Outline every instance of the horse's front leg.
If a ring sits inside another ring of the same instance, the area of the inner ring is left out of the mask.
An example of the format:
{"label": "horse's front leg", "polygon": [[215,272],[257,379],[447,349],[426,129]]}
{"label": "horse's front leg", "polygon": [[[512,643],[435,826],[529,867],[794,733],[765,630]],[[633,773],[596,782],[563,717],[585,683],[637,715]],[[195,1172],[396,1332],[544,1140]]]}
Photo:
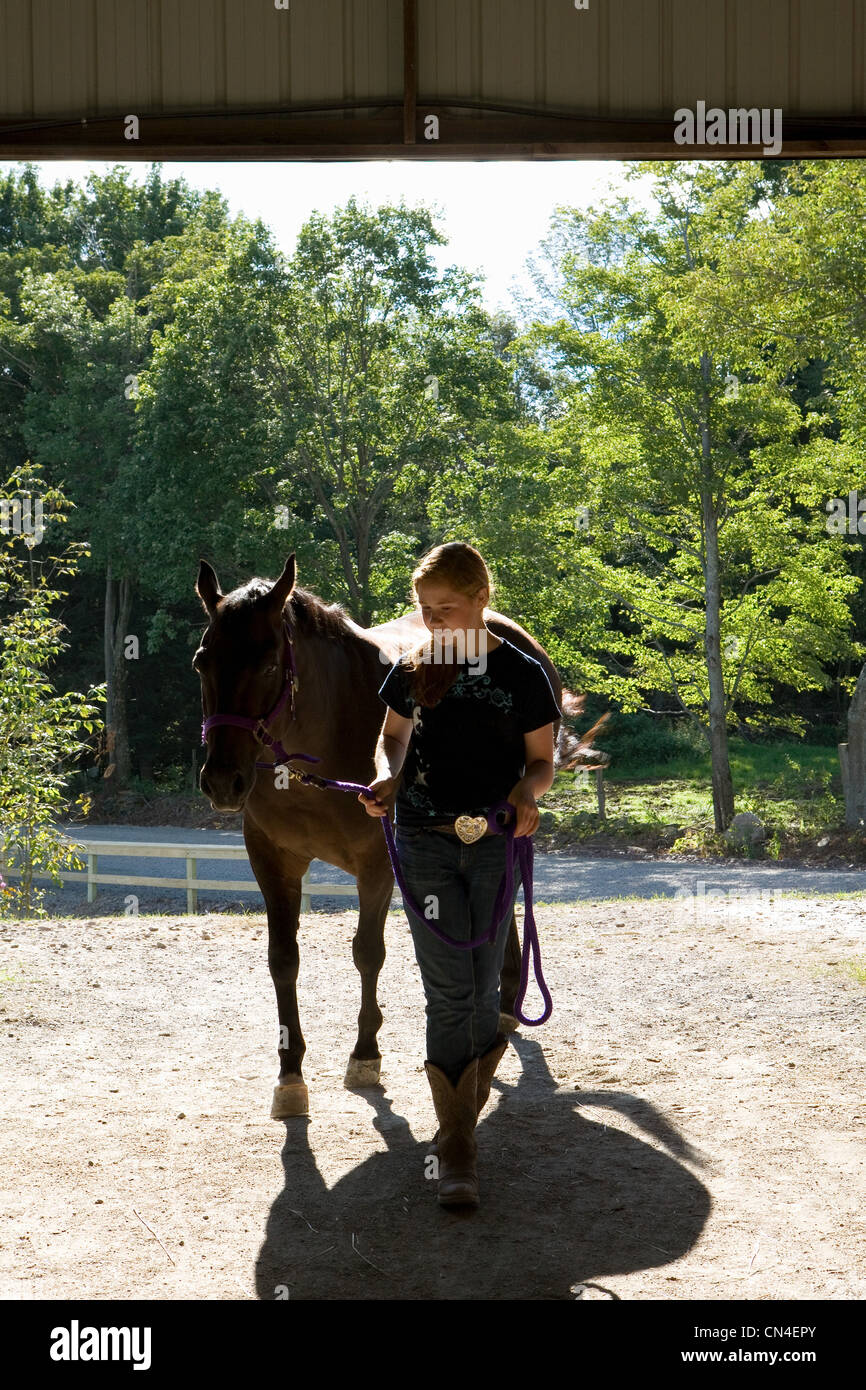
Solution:
{"label": "horse's front leg", "polygon": [[302,1075],[302,1064],[306,1047],[300,1024],[297,1000],[299,953],[297,938],[300,914],[302,880],[308,866],[283,849],[277,850],[252,828],[245,825],[244,832],[250,862],[266,902],[268,926],[268,964],[276,995],[279,1028],[278,1051],[280,1070],[273,1097],[271,1117],[276,1119],[309,1114],[308,1091]]}
{"label": "horse's front leg", "polygon": [[377,982],[385,958],[384,925],[395,885],[388,859],[373,872],[358,872],[359,918],[352,944],[353,960],[361,978],[361,1006],[358,1018],[358,1036],[347,1066],[343,1084],[348,1088],[374,1085],[379,1082],[381,1063],[377,1035],[383,1019],[377,998]]}
{"label": "horse's front leg", "polygon": [[310,1113],[308,1091],[302,1075],[302,1064],[306,1047],[300,1024],[297,1000],[297,982],[299,966],[299,950],[297,941],[301,896],[301,879],[284,884],[275,903],[266,894],[269,938],[268,963],[276,995],[279,1030],[278,1051],[280,1070],[272,1101],[271,1118],[278,1119]]}

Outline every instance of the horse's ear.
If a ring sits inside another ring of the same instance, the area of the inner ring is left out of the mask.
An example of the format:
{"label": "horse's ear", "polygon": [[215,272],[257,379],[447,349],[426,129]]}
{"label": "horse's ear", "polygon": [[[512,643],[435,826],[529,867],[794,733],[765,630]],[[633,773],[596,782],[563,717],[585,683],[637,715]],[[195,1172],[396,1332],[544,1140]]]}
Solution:
{"label": "horse's ear", "polygon": [[207,561],[201,559],[196,586],[196,590],[209,617],[213,617],[217,604],[223,597],[215,571]]}
{"label": "horse's ear", "polygon": [[296,555],[293,551],[288,558],[282,574],[275,582],[268,596],[268,606],[277,613],[281,612],[288,598],[295,587],[296,573]]}

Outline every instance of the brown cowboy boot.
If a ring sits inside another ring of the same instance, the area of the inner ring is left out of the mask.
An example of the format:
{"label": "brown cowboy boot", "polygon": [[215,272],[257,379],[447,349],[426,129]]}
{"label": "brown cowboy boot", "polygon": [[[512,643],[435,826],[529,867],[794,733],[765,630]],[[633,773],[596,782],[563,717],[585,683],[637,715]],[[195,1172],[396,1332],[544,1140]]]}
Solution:
{"label": "brown cowboy boot", "polygon": [[[493,1077],[508,1045],[508,1038],[500,1032],[493,1047],[479,1058],[477,1088],[477,1106],[476,1123],[488,1099]],[[438,1152],[439,1131],[438,1129],[428,1147],[428,1153],[435,1156]]]}
{"label": "brown cowboy boot", "polygon": [[479,1206],[479,1201],[476,1165],[477,1145],[474,1132],[477,1115],[477,1094],[478,1058],[473,1058],[464,1070],[456,1086],[452,1085],[446,1074],[428,1060],[424,1063],[440,1128],[438,1142],[439,1173],[438,1202],[445,1206]]}
{"label": "brown cowboy boot", "polygon": [[508,1046],[508,1038],[500,1032],[497,1036],[495,1043],[479,1060],[478,1082],[477,1089],[477,1116],[479,1119],[482,1110],[488,1099],[493,1077]]}

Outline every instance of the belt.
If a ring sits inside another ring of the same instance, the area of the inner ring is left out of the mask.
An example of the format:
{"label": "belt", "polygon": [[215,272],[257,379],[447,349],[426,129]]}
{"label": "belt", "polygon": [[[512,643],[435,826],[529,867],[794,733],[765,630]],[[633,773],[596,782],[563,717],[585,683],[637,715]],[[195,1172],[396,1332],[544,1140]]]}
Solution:
{"label": "belt", "polygon": [[473,816],[463,815],[459,816],[452,822],[444,822],[417,827],[426,830],[434,830],[456,835],[466,844],[474,843],[485,835],[492,833],[501,833],[504,828],[504,812],[499,812],[495,818],[496,822],[496,830],[492,827],[488,816],[484,815]]}

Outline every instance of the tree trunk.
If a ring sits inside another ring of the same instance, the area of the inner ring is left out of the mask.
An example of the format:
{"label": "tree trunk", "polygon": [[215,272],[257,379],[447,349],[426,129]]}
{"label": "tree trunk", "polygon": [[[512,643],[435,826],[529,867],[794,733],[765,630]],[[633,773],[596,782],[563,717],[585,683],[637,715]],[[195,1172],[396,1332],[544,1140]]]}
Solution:
{"label": "tree trunk", "polygon": [[357,572],[357,581],[360,598],[360,615],[356,620],[361,626],[369,627],[372,621],[372,597],[370,591],[370,571],[371,567],[370,540],[371,523],[368,517],[359,519],[356,536],[356,543],[358,559]]}
{"label": "tree trunk", "polygon": [[712,540],[707,547],[707,578],[705,652],[709,687],[709,739],[712,773],[712,787],[715,829],[718,834],[727,829],[734,815],[734,796],[730,769],[724,681],[721,660],[720,627],[720,586],[717,541],[713,516]]}
{"label": "tree trunk", "polygon": [[104,640],[105,675],[107,686],[106,717],[107,742],[112,752],[110,761],[114,763],[114,778],[117,785],[124,786],[128,784],[131,772],[127,712],[127,664],[124,652],[124,645],[131,609],[131,586],[128,578],[114,579],[109,560],[106,577]]}
{"label": "tree trunk", "polygon": [[[701,498],[705,553],[706,622],[705,651],[709,691],[709,737],[712,772],[712,787],[715,829],[718,834],[727,829],[734,815],[734,799],[729,757],[724,680],[722,668],[720,630],[721,583],[716,500],[713,495],[713,479],[708,418],[709,399],[704,393],[704,417],[701,424],[702,454]],[[706,381],[709,371],[709,360],[702,354],[702,370]]]}
{"label": "tree trunk", "polygon": [[[843,782],[846,812],[846,827],[856,829],[866,824],[866,664],[860,673],[847,716],[848,732],[847,754],[843,762]],[[840,759],[843,755],[841,750],[846,745],[840,745]]]}

